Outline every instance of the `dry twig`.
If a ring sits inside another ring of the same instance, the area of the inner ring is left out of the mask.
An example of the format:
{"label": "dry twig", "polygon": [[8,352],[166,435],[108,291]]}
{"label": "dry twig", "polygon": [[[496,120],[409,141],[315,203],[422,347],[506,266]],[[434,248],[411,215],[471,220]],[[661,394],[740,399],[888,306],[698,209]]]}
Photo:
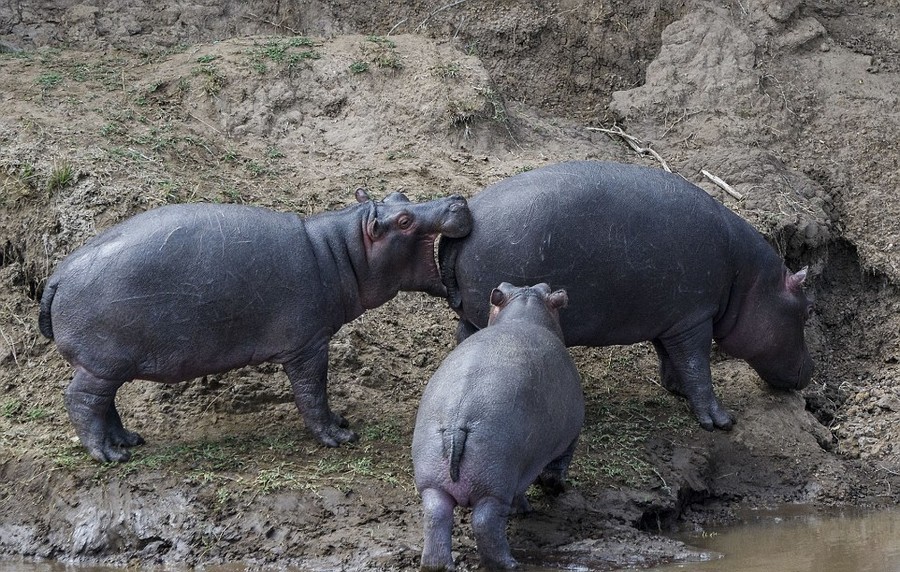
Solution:
{"label": "dry twig", "polygon": [[738,200],[743,200],[743,195],[737,191],[723,180],[716,176],[705,170],[701,170],[701,173],[707,178],[727,193],[733,197]]}
{"label": "dry twig", "polygon": [[398,22],[390,29],[386,35],[388,36],[392,35],[396,28],[405,23],[408,19],[409,18],[404,18]]}
{"label": "dry twig", "polygon": [[467,0],[456,0],[456,1],[441,7],[435,10],[429,14],[427,18],[420,23],[415,29],[415,32],[419,32],[427,23],[433,16],[440,12],[456,6],[466,1]]}
{"label": "dry twig", "polygon": [[663,169],[668,172],[672,172],[666,161],[653,149],[649,145],[645,147],[640,145],[641,140],[625,132],[620,126],[615,126],[611,129],[591,127],[587,127],[588,130],[601,132],[620,137],[637,153],[641,155],[649,154],[659,161]]}
{"label": "dry twig", "polygon": [[255,21],[270,25],[278,29],[283,29],[288,31],[295,35],[302,35],[299,31],[288,26],[264,19],[249,11],[248,15],[244,15],[243,19]]}
{"label": "dry twig", "polygon": [[12,339],[8,336],[2,328],[0,328],[0,334],[8,345],[10,349],[13,360],[17,367],[21,367],[18,361],[14,343]]}

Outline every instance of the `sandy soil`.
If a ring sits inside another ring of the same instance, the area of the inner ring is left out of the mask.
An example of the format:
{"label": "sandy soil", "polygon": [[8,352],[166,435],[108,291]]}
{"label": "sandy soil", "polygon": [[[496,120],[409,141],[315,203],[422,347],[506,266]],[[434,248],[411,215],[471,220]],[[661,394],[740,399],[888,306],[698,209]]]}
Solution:
{"label": "sandy soil", "polygon": [[[583,157],[660,165],[599,128],[619,127],[655,150],[671,167],[753,223],[796,269],[807,264],[817,312],[806,333],[819,368],[812,385],[801,393],[772,393],[745,363],[714,353],[715,390],[739,421],[730,433],[699,430],[683,402],[658,387],[654,352],[649,345],[572,350],[585,382],[589,411],[567,492],[554,498],[533,492],[534,513],[510,523],[515,557],[532,566],[582,565],[595,570],[698,557],[695,550],[656,534],[676,526],[698,528],[730,520],[736,506],[801,502],[820,506],[893,504],[900,489],[900,291],[900,164],[900,30],[896,0],[853,5],[827,0],[671,4],[652,0],[529,3],[313,2],[303,4],[216,2],[96,2],[91,5],[59,1],[0,5],[0,555],[125,564],[292,566],[302,569],[403,569],[416,566],[422,537],[409,450],[415,409],[424,384],[453,344],[454,317],[443,300],[407,292],[343,328],[331,345],[330,397],[361,435],[359,443],[331,450],[318,445],[304,429],[283,373],[273,365],[251,368],[172,386],[137,381],[119,392],[122,418],[149,441],[124,466],[92,463],[76,442],[61,400],[71,370],[36,329],[37,301],[54,264],[96,232],[131,214],[172,202],[238,202],[309,214],[350,204],[359,185],[378,196],[400,189],[416,200],[456,193],[470,196],[492,181],[548,163]],[[477,565],[467,513],[453,536],[461,570]],[[738,200],[704,178],[703,168],[728,182],[743,197]]]}

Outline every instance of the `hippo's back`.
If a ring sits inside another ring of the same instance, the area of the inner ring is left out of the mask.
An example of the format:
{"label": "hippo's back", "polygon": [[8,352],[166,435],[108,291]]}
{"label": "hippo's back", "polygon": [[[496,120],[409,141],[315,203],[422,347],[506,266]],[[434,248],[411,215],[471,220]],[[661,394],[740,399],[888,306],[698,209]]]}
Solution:
{"label": "hippo's back", "polygon": [[568,292],[570,305],[560,314],[566,345],[601,345],[626,344],[654,338],[685,321],[715,315],[727,294],[735,270],[730,252],[736,225],[750,226],[696,186],[678,176],[653,168],[596,161],[578,161],[552,165],[505,179],[486,188],[469,201],[474,227],[468,238],[442,241],[440,257],[451,305],[466,319],[481,329],[487,324],[489,291],[499,282],[524,283],[544,282]]}
{"label": "hippo's back", "polygon": [[301,218],[260,208],[231,205],[172,205],[144,212],[102,232],[66,258],[47,282],[55,291],[50,309],[53,333],[62,354],[70,361],[101,377],[127,379],[139,377],[164,381],[188,379],[200,372],[223,371],[239,365],[263,361],[278,352],[279,338],[287,340],[299,329],[298,314],[302,314],[302,301],[307,281],[298,280],[312,257]]}

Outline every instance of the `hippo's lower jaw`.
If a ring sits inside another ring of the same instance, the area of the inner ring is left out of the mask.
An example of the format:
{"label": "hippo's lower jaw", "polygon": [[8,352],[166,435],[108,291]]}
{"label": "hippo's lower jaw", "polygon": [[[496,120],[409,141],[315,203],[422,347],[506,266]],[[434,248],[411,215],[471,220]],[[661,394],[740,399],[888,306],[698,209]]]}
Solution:
{"label": "hippo's lower jaw", "polygon": [[447,294],[447,290],[441,279],[439,268],[435,255],[435,245],[440,235],[433,235],[422,238],[422,243],[418,251],[421,253],[421,259],[418,266],[428,269],[419,273],[416,283],[408,283],[403,285],[402,290],[423,292],[436,297],[446,298]]}
{"label": "hippo's lower jaw", "polygon": [[761,368],[757,368],[753,363],[749,363],[757,372],[767,385],[774,389],[787,391],[794,390],[801,390],[808,386],[812,379],[814,368],[811,358],[803,362],[798,369],[796,375],[788,376],[779,375]]}

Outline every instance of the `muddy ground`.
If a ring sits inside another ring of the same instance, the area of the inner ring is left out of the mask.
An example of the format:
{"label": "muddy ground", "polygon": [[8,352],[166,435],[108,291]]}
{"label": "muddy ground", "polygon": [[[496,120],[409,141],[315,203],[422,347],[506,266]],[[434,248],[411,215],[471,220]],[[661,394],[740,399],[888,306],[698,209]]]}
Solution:
{"label": "muddy ground", "polygon": [[[359,185],[378,196],[400,189],[416,200],[456,193],[470,196],[494,180],[566,159],[595,158],[661,166],[654,156],[636,154],[621,137],[597,130],[619,127],[756,226],[795,269],[808,264],[816,311],[806,333],[818,367],[812,386],[799,393],[771,392],[745,363],[714,353],[715,390],[739,420],[731,433],[701,431],[682,402],[657,385],[655,356],[650,345],[573,350],[585,383],[589,412],[567,492],[557,497],[531,496],[536,513],[511,521],[510,536],[516,557],[528,565],[604,568],[697,558],[693,550],[656,533],[729,521],[737,505],[884,506],[900,497],[900,223],[900,6],[896,0],[856,3],[792,0],[672,3],[653,0],[518,2],[256,2],[122,2],[6,2],[0,9],[0,555],[121,564],[292,566],[302,569],[404,569],[416,566],[422,537],[409,450],[417,402],[425,383],[453,344],[454,316],[442,300],[408,293],[342,328],[331,345],[330,397],[361,435],[359,443],[332,450],[318,445],[304,428],[282,371],[269,365],[171,386],[136,381],[119,392],[122,418],[149,441],[124,465],[98,465],[87,458],[67,420],[61,397],[71,371],[36,328],[37,303],[46,278],[59,260],[98,231],[131,214],[167,203],[207,201],[255,204],[307,214],[350,204]],[[463,513],[453,541],[462,570],[477,565],[467,514]],[[725,179],[741,196],[740,200],[708,182],[701,169]]]}

